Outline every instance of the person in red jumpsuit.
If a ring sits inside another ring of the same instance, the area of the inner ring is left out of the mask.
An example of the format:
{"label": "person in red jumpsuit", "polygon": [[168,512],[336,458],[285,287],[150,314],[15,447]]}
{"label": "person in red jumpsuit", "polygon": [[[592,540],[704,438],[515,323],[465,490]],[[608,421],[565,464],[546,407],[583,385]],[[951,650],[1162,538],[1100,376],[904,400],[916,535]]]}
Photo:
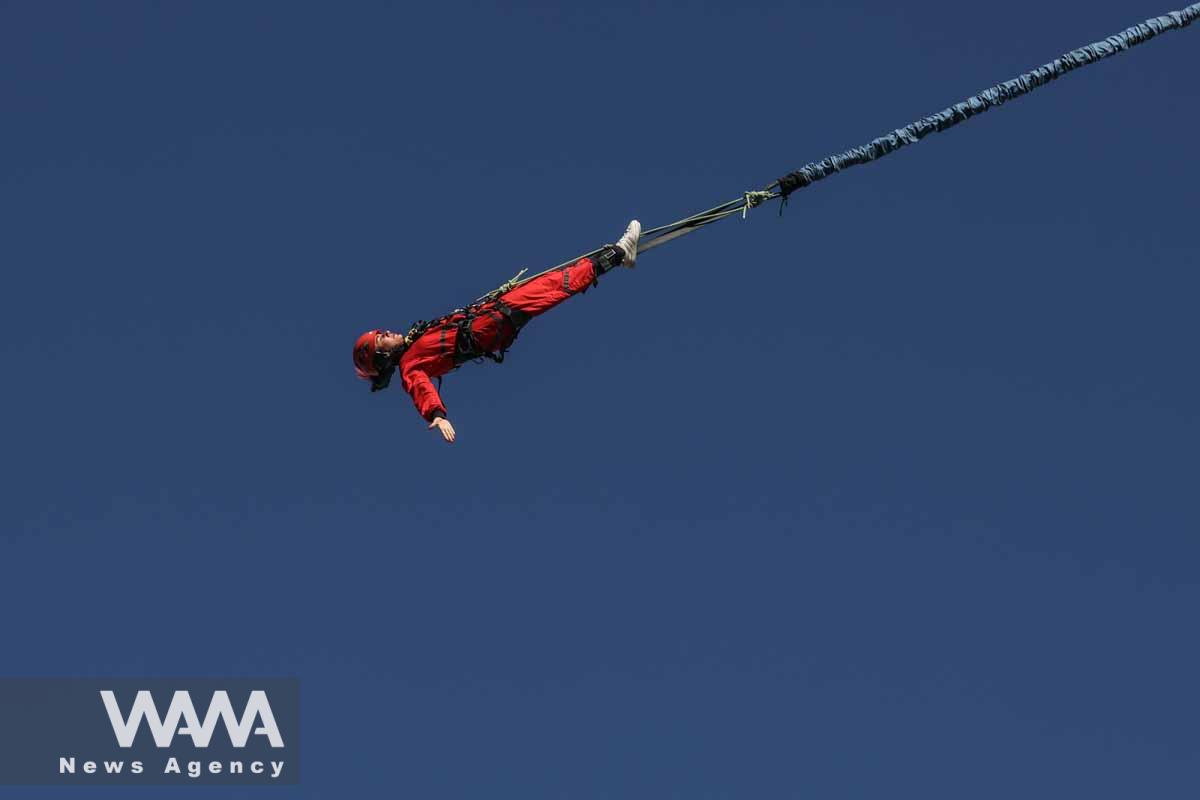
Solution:
{"label": "person in red jumpsuit", "polygon": [[486,357],[499,361],[527,322],[594,284],[602,274],[617,266],[634,267],[641,227],[634,219],[616,244],[605,246],[594,258],[585,257],[564,268],[536,277],[510,290],[431,322],[418,323],[406,335],[377,328],[360,335],[354,346],[353,357],[357,377],[370,381],[372,392],[387,388],[394,373],[398,372],[402,386],[411,397],[418,412],[449,444],[455,441],[456,433],[433,381],[468,361]]}

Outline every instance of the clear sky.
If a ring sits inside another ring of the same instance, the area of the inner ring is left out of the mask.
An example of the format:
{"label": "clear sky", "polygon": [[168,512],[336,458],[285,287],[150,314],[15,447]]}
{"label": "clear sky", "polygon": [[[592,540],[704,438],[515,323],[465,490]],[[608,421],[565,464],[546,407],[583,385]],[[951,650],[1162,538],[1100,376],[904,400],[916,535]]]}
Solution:
{"label": "clear sky", "polygon": [[[397,388],[372,396],[351,372],[351,342],[366,327],[400,328],[474,298],[523,266],[538,270],[617,237],[631,216],[656,225],[762,186],[800,165],[875,137],[1067,51],[1184,4],[1125,0],[888,3],[844,2],[587,4],[0,3],[0,345],[5,365],[0,563],[4,675],[298,675],[303,692],[303,781],[277,797],[521,798],[1195,797],[1200,781],[1198,602],[1197,225],[1200,29],[1171,34],[903,152],[797,193],[780,219],[773,206],[669,244],[526,328],[506,364],[465,367],[443,385],[459,443],[441,444]],[[0,788],[0,796],[49,798],[81,792]]]}

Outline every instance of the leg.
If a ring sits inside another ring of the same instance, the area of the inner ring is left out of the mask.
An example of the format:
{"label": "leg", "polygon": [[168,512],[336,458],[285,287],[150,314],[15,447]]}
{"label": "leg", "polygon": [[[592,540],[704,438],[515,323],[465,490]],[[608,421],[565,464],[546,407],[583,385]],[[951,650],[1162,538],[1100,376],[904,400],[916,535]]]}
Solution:
{"label": "leg", "polygon": [[561,270],[541,276],[501,296],[501,300],[513,308],[522,311],[530,317],[543,313],[594,283],[600,275],[619,265],[633,267],[636,260],[638,239],[641,233],[641,223],[633,219],[623,235],[615,245],[607,245],[593,258],[584,258]]}
{"label": "leg", "polygon": [[597,264],[588,258],[584,258],[563,269],[539,277],[502,295],[499,299],[514,309],[521,311],[532,317],[543,313],[589,287],[603,271],[598,271]]}
{"label": "leg", "polygon": [[585,291],[605,269],[602,259],[583,258],[568,267],[534,278],[527,283],[501,295],[498,299],[510,309],[505,320],[505,313],[494,309],[483,313],[470,324],[474,346],[483,352],[504,352],[512,344],[520,330],[528,320],[565,301],[575,294]]}

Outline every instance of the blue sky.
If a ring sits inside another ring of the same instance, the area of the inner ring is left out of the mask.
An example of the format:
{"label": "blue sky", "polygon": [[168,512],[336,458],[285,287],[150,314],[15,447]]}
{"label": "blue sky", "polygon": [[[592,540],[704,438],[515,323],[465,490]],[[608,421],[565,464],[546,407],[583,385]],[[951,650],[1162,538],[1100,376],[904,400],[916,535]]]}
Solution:
{"label": "blue sky", "polygon": [[[947,2],[544,5],[0,3],[0,250],[6,480],[0,522],[4,675],[298,675],[303,691],[303,782],[280,797],[523,797],[1194,797],[1197,786],[1197,537],[1196,218],[1199,32],[1176,33],[1076,74],[948,134],[796,194],[781,219],[771,207],[672,243],[528,327],[504,365],[472,366],[448,377],[443,390],[460,441],[442,445],[396,389],[374,396],[351,373],[350,344],[365,327],[401,327],[475,297],[524,266],[537,270],[617,237],[630,216],[657,225],[763,185],[802,164],[867,140],[1170,7],[1123,0],[1011,0],[1001,10]],[[55,797],[54,789],[0,789],[0,796]]]}

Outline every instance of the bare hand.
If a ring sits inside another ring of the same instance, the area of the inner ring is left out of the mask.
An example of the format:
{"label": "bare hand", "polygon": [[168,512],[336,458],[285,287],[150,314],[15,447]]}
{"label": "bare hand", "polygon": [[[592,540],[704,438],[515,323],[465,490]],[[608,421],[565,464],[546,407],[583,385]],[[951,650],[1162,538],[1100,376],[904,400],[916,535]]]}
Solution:
{"label": "bare hand", "polygon": [[454,443],[456,434],[455,430],[449,420],[443,417],[437,417],[429,424],[429,429],[438,429],[447,443]]}

